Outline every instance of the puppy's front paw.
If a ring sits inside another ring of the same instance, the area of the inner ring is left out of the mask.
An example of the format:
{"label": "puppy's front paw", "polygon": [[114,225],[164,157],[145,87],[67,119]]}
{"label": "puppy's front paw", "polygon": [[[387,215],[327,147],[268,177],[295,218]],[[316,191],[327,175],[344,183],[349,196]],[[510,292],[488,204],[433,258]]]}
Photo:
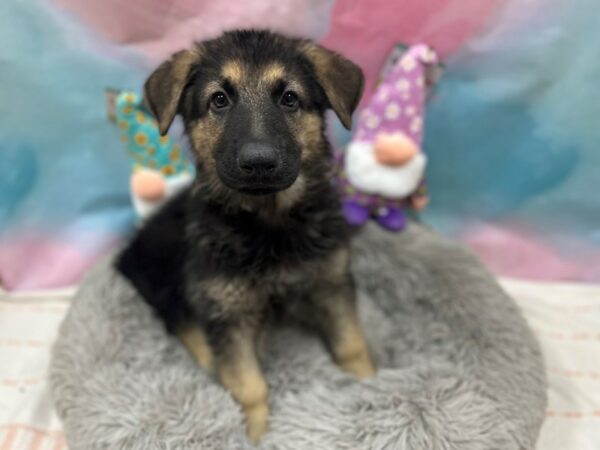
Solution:
{"label": "puppy's front paw", "polygon": [[243,408],[246,416],[247,434],[250,441],[254,444],[258,444],[267,429],[268,417],[269,412],[267,403],[256,403],[256,404]]}
{"label": "puppy's front paw", "polygon": [[372,376],[377,372],[369,356],[368,352],[364,351],[352,357],[339,362],[342,369],[359,379],[363,379],[368,378]]}

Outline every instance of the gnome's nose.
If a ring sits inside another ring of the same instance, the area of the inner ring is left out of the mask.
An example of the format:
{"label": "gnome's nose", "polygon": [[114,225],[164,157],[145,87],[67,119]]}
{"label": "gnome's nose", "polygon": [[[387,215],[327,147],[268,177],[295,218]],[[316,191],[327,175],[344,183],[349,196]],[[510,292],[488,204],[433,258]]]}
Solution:
{"label": "gnome's nose", "polygon": [[376,158],[379,163],[383,165],[396,166],[400,166],[409,162],[419,152],[419,148],[415,142],[404,133],[396,133],[392,134],[382,134],[377,137],[374,149]]}

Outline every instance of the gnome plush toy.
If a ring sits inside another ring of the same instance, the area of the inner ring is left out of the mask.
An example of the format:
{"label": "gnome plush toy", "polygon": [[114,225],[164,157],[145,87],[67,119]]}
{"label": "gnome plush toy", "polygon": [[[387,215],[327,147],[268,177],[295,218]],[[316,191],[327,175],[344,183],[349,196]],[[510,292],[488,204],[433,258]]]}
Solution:
{"label": "gnome plush toy", "polygon": [[193,163],[186,156],[178,144],[169,136],[160,136],[157,123],[153,117],[143,106],[141,97],[133,92],[125,91],[107,90],[107,105],[109,118],[118,124],[121,131],[121,140],[126,146],[132,162],[132,171],[130,179],[130,192],[133,206],[140,220],[144,221],[153,214],[168,200],[176,195],[191,183],[195,172]]}
{"label": "gnome plush toy", "polygon": [[421,148],[423,133],[426,86],[426,67],[437,64],[437,56],[428,46],[420,44],[408,48],[389,71],[360,115],[355,133],[343,156],[338,182],[342,196],[344,214],[349,224],[357,226],[362,225],[370,218],[375,218],[382,227],[392,231],[401,231],[406,225],[405,207],[422,209],[428,201],[424,180],[426,157]]}

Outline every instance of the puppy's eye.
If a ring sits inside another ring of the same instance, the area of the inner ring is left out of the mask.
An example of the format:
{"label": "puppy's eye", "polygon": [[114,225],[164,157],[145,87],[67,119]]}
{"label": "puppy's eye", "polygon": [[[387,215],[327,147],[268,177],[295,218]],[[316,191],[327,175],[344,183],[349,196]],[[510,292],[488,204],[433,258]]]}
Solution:
{"label": "puppy's eye", "polygon": [[212,95],[211,99],[211,103],[214,108],[217,109],[222,109],[228,106],[229,106],[229,100],[227,96],[224,92],[219,91]]}
{"label": "puppy's eye", "polygon": [[299,101],[298,96],[295,92],[291,91],[286,91],[282,96],[280,102],[281,105],[287,109],[293,111],[297,110],[299,106]]}

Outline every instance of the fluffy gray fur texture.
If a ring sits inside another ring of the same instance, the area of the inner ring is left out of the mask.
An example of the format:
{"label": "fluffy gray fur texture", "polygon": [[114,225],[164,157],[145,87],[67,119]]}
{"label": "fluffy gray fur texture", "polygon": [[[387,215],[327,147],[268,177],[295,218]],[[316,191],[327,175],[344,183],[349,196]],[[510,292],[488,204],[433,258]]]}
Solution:
{"label": "fluffy gray fur texture", "polygon": [[[360,314],[371,350],[379,368],[378,376],[361,383],[339,370],[318,339],[299,330],[286,328],[272,330],[264,345],[263,366],[270,389],[270,428],[259,448],[274,450],[370,450],[533,450],[544,415],[546,403],[546,381],[539,347],[514,303],[469,251],[416,224],[400,234],[390,234],[370,225],[353,242],[353,266],[357,282]],[[228,392],[199,369],[180,343],[169,335],[125,279],[116,274],[107,260],[88,276],[73,301],[54,348],[50,377],[53,397],[71,450],[110,449],[182,449],[238,450],[255,448],[246,441],[242,413]]]}

